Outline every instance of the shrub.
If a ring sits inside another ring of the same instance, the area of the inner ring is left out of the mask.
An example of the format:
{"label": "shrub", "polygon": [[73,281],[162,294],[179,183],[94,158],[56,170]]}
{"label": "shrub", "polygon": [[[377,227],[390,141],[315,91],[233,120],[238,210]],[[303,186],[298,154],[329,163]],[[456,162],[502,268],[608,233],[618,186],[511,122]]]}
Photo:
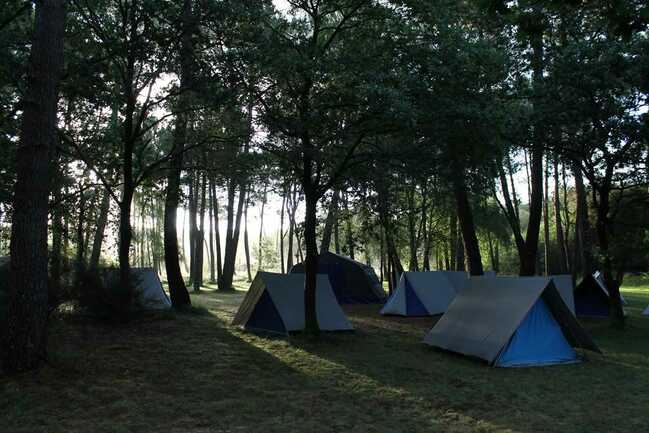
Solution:
{"label": "shrub", "polygon": [[132,295],[138,283],[136,275],[132,275],[130,283],[131,287],[124,287],[121,283],[118,269],[112,268],[98,270],[86,270],[80,273],[73,296],[81,310],[103,319],[115,319],[120,320],[126,318],[139,309],[136,300]]}

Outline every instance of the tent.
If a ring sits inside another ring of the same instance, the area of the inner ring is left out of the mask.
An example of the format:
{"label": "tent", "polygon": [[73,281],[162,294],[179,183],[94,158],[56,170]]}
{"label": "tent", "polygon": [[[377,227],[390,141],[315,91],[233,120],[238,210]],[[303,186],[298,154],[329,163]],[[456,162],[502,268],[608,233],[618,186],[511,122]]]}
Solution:
{"label": "tent", "polygon": [[[337,299],[340,304],[366,304],[381,303],[385,302],[386,295],[384,290],[372,267],[343,256],[329,252],[323,252],[319,258],[319,263],[318,274],[328,274],[331,286]],[[305,272],[304,263],[298,263],[290,271],[291,274],[302,274]]]}
{"label": "tent", "polygon": [[[585,276],[577,286],[574,293],[576,314],[579,316],[593,316],[598,317],[609,316],[610,312],[610,296],[602,275],[599,271],[591,275]],[[625,300],[620,293],[621,300],[623,305],[627,304]]]}
{"label": "tent", "polygon": [[531,277],[495,277],[498,279],[515,279],[541,283],[548,278],[552,279],[555,287],[566,305],[574,315],[575,313],[575,309],[574,292],[572,276],[570,275],[553,275],[548,277],[533,276]]}
{"label": "tent", "polygon": [[562,299],[551,278],[472,278],[457,296],[446,312],[424,339],[425,344],[485,360],[491,365],[501,367],[536,366],[578,362],[578,357],[573,347],[579,347],[599,352],[600,350],[581,326]]}
{"label": "tent", "polygon": [[442,271],[435,271],[433,272],[403,272],[398,285],[381,310],[381,315],[424,316],[443,314],[456,296],[457,292],[463,288],[469,276],[466,272]]}
{"label": "tent", "polygon": [[643,311],[642,315],[644,315],[649,316],[649,306]]}
{"label": "tent", "polygon": [[[135,290],[136,304],[144,310],[163,310],[171,308],[172,304],[164,289],[157,273],[154,268],[131,268],[132,281],[135,286]],[[103,271],[103,278],[105,283],[109,279],[119,278],[119,270],[110,268]]]}
{"label": "tent", "polygon": [[[303,330],[305,325],[304,298],[304,286],[305,280],[303,274],[291,274],[287,275],[263,272],[259,272],[252,283],[232,323],[235,326],[241,326],[247,329],[287,334],[290,332]],[[330,331],[354,330],[343,312],[335,297],[327,276],[320,273],[317,277],[316,296],[317,318],[321,330]]]}

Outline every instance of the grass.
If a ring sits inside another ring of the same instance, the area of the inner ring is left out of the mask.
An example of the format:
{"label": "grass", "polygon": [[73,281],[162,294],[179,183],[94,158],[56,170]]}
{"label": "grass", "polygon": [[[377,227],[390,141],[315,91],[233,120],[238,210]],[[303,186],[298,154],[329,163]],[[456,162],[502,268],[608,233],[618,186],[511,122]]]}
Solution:
{"label": "grass", "polygon": [[191,296],[196,309],[159,318],[140,320],[128,326],[117,327],[93,323],[70,317],[57,320],[52,327],[51,343],[54,355],[50,365],[38,372],[0,381],[0,431],[13,433],[102,432],[228,433],[251,432],[463,432],[645,432],[649,421],[649,319],[638,314],[649,302],[649,285],[646,280],[626,287],[623,293],[631,305],[628,330],[622,331],[609,330],[606,320],[584,322],[606,355],[587,355],[587,362],[575,365],[520,369],[496,369],[463,357],[442,353],[419,343],[424,334],[434,323],[434,319],[391,319],[378,316],[376,307],[353,307],[346,310],[357,332],[342,334],[327,334],[317,343],[297,335],[285,340],[246,333],[228,326],[244,292],[221,294],[209,289]]}

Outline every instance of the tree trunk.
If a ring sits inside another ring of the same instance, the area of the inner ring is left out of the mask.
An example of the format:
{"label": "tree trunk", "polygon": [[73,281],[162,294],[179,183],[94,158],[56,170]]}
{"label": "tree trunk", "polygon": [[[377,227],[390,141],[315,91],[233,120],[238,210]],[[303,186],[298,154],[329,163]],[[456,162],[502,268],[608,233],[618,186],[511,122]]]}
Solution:
{"label": "tree trunk", "polygon": [[232,285],[235,271],[236,257],[238,247],[241,221],[242,217],[244,204],[247,192],[247,186],[244,181],[241,181],[236,214],[236,216],[233,211],[234,199],[234,180],[231,181],[232,198],[228,200],[232,205],[228,210],[228,228],[226,236],[225,255],[224,259],[222,276],[219,282],[219,290],[233,290]]}
{"label": "tree trunk", "polygon": [[478,240],[476,234],[471,207],[469,202],[467,189],[463,177],[459,176],[455,176],[454,183],[454,191],[456,202],[456,209],[462,235],[464,250],[466,253],[466,262],[470,275],[484,275],[481,256]]}
{"label": "tree trunk", "polygon": [[180,201],[180,183],[186,139],[188,118],[185,112],[189,100],[187,93],[192,87],[192,69],[193,48],[192,43],[193,23],[192,0],[183,0],[182,17],[182,29],[180,49],[179,53],[181,66],[180,75],[180,94],[175,117],[175,123],[171,156],[167,178],[167,188],[165,200],[164,225],[164,258],[171,301],[174,307],[179,307],[192,304],[181,272],[179,260],[180,256],[177,231],[177,211]]}
{"label": "tree trunk", "polygon": [[610,311],[611,326],[622,329],[625,325],[625,319],[619,288],[619,283],[613,276],[612,261],[609,249],[609,237],[612,222],[609,217],[610,205],[610,178],[608,174],[612,174],[612,170],[607,170],[607,177],[603,182],[604,184],[597,189],[598,194],[596,232],[598,237],[599,248],[603,263],[603,274],[611,302]]}
{"label": "tree trunk", "polygon": [[554,202],[555,224],[557,246],[560,252],[560,261],[558,271],[559,274],[567,274],[569,267],[567,245],[564,238],[564,234],[561,213],[560,189],[559,184],[559,171],[558,156],[555,155],[553,163],[554,185]]}
{"label": "tree trunk", "polygon": [[204,254],[205,213],[206,205],[206,194],[207,178],[204,173],[202,184],[199,176],[197,176],[198,180],[197,187],[197,206],[200,192],[200,211],[197,212],[199,218],[195,242],[195,264],[193,284],[194,292],[199,292],[203,284]]}
{"label": "tree trunk", "polygon": [[285,212],[287,204],[287,200],[288,188],[285,186],[283,190],[282,204],[280,218],[279,246],[280,254],[281,273],[283,274],[285,273],[284,250],[284,226]]}
{"label": "tree trunk", "polygon": [[[531,276],[535,274],[538,251],[538,245],[543,204],[543,164],[544,142],[543,126],[539,118],[540,109],[535,106],[535,122],[533,134],[530,174],[531,185],[530,198],[530,210],[529,219],[520,269],[520,276]],[[541,87],[543,76],[543,65],[544,59],[542,35],[535,35],[531,41],[532,51],[532,59],[533,79],[535,92],[541,92]]]}
{"label": "tree trunk", "polygon": [[449,250],[450,264],[446,266],[448,270],[457,270],[456,260],[457,262],[457,247],[458,243],[457,234],[457,215],[456,211],[451,211],[449,219],[449,228],[450,232],[449,239]]}
{"label": "tree trunk", "polygon": [[349,257],[353,260],[355,260],[355,256],[354,241],[352,227],[352,219],[350,214],[348,200],[348,196],[346,192],[343,196],[344,198],[345,221],[346,227],[346,239],[348,251],[347,250]]}
{"label": "tree trunk", "polygon": [[418,271],[418,262],[417,253],[418,247],[417,243],[416,222],[415,195],[416,188],[414,182],[413,183],[406,192],[408,207],[408,218],[409,248],[410,252],[409,269],[411,271]]}
{"label": "tree trunk", "polygon": [[11,235],[11,250],[7,325],[3,353],[3,364],[6,373],[13,373],[37,368],[47,356],[48,282],[47,228],[48,224],[48,198],[50,190],[51,158],[55,139],[58,92],[63,66],[63,44],[65,21],[64,1],[60,0],[44,0],[36,3],[35,23],[30,56],[26,93],[22,103],[23,112],[20,138],[16,156],[16,170],[17,178],[15,183]]}
{"label": "tree trunk", "polygon": [[594,271],[592,251],[592,237],[591,239],[592,230],[589,219],[588,212],[587,192],[585,187],[582,173],[579,164],[575,163],[573,166],[573,173],[575,180],[576,204],[576,221],[575,225],[576,247],[576,251],[575,255],[580,258],[581,266],[581,271],[583,275],[590,275]]}
{"label": "tree trunk", "polygon": [[334,221],[336,217],[339,198],[339,193],[337,189],[333,191],[333,192],[328,212],[323,231],[321,244],[320,251],[325,252],[329,251],[331,243],[334,225]]}
{"label": "tree trunk", "polygon": [[[62,257],[64,224],[63,223],[63,205],[61,202],[61,190],[60,185],[62,174],[57,172],[55,181],[52,190],[53,197],[56,205],[51,211],[52,225],[52,252],[50,260],[50,282],[54,286],[50,288],[50,292],[54,291],[58,294],[62,285]],[[0,341],[2,337],[0,331]]]}
{"label": "tree trunk", "polygon": [[86,196],[85,187],[82,182],[79,185],[80,190],[78,208],[76,235],[76,244],[75,267],[75,278],[77,283],[81,280],[85,267],[85,243],[84,239],[85,237],[84,226],[86,219]]}
{"label": "tree trunk", "polygon": [[339,255],[341,254],[340,233],[340,229],[339,216],[340,212],[338,207],[336,207],[336,210],[334,218],[334,245],[335,253]]}
{"label": "tree trunk", "polygon": [[189,209],[189,231],[190,253],[190,285],[194,286],[194,281],[196,278],[196,269],[198,241],[198,221],[197,221],[200,179],[196,172],[192,170],[189,181],[189,201],[188,205]]}
{"label": "tree trunk", "polygon": [[264,222],[264,218],[265,208],[267,200],[267,185],[265,182],[262,197],[262,203],[260,211],[260,229],[259,233],[258,254],[258,271],[263,271],[263,244]]}
{"label": "tree trunk", "polygon": [[314,336],[319,334],[319,326],[317,317],[316,298],[316,288],[319,260],[317,246],[316,228],[317,224],[317,204],[318,198],[316,192],[311,184],[312,168],[312,163],[308,156],[305,156],[304,172],[302,182],[306,205],[305,214],[305,231],[304,236],[306,250],[305,265],[305,290],[304,294],[305,310],[305,332],[310,335]]}
{"label": "tree trunk", "polygon": [[544,236],[544,272],[546,276],[551,275],[550,269],[551,245],[550,247],[549,206],[549,158],[546,157],[544,173],[544,195],[543,214]]}
{"label": "tree trunk", "polygon": [[89,269],[96,269],[98,268],[104,236],[105,229],[108,221],[108,217],[110,206],[110,194],[106,191],[104,191],[100,207],[100,212],[94,236],[93,245],[89,265]]}
{"label": "tree trunk", "polygon": [[216,271],[215,273],[216,266],[215,261],[214,238],[214,210],[215,200],[213,192],[213,182],[210,180],[208,184],[209,205],[208,208],[209,230],[209,249],[210,267],[209,265],[210,273],[210,283],[215,285],[216,281]]}
{"label": "tree trunk", "polygon": [[247,274],[248,282],[252,282],[250,252],[248,230],[248,218],[249,196],[248,192],[248,199],[246,199],[244,210],[244,249],[246,262]]}
{"label": "tree trunk", "polygon": [[214,222],[215,232],[216,254],[216,259],[217,283],[222,277],[223,269],[222,260],[222,256],[221,239],[219,221],[219,207],[218,200],[216,192],[216,186],[213,180],[212,185],[212,192],[214,200]]}

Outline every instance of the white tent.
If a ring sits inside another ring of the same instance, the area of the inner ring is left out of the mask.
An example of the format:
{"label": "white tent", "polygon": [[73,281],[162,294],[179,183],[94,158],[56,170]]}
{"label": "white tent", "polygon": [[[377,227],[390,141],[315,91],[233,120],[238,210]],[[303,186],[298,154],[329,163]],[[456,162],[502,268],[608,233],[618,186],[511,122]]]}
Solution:
{"label": "white tent", "polygon": [[135,278],[136,288],[136,297],[138,305],[147,310],[162,310],[171,308],[172,304],[164,289],[157,273],[154,268],[132,268],[132,274]]}
{"label": "white tent", "polygon": [[387,315],[416,316],[426,316],[442,314],[446,311],[458,292],[463,288],[469,278],[467,272],[443,271],[435,271],[433,272],[404,272],[397,287],[382,309],[380,314]]}
{"label": "white tent", "polygon": [[[258,330],[286,334],[290,332],[303,330],[305,325],[304,296],[305,274],[290,274],[286,275],[273,273],[259,272],[250,287],[234,319],[232,324],[253,330]],[[321,330],[330,331],[336,331],[353,330],[336,299],[326,274],[317,274],[316,309],[318,323]]]}

